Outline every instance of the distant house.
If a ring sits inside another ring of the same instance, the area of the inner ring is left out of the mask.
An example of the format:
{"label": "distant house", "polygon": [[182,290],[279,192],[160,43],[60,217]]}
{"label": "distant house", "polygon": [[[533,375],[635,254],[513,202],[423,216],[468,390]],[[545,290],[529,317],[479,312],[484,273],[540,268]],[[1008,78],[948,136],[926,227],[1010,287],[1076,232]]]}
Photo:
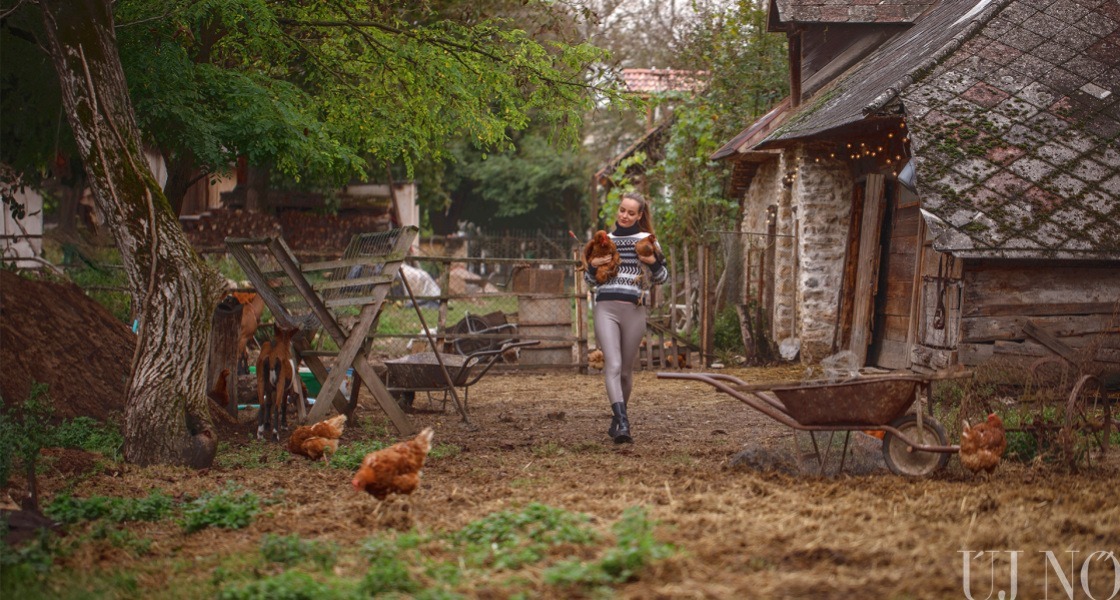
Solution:
{"label": "distant house", "polygon": [[953,364],[976,365],[998,358],[1025,364],[1056,353],[1077,360],[1120,365],[1120,3],[1115,0],[903,0],[837,5],[827,0],[770,0],[768,28],[789,38],[792,95],[717,151],[712,158],[734,161],[732,192],[744,202],[743,231],[767,239],[767,251],[741,295],[758,303],[759,324],[771,340],[798,339],[802,362],[814,362],[841,350],[852,350],[864,364],[893,368],[935,369]]}

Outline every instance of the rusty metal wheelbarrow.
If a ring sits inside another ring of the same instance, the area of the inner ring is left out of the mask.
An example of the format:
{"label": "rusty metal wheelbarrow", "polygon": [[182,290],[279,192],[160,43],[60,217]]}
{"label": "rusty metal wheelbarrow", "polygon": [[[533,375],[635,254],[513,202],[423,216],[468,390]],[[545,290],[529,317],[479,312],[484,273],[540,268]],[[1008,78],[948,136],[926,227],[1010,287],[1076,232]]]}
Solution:
{"label": "rusty metal wheelbarrow", "polygon": [[[959,446],[948,444],[948,437],[943,427],[922,409],[924,391],[928,395],[930,381],[948,376],[925,376],[914,374],[892,374],[865,376],[838,382],[823,380],[791,383],[751,384],[726,374],[659,372],[658,378],[698,380],[708,384],[793,429],[810,432],[814,452],[822,473],[827,459],[827,450],[823,459],[814,433],[819,431],[846,432],[840,467],[842,472],[851,431],[884,431],[882,450],[887,467],[896,474],[919,477],[927,475],[945,466],[951,453],[959,452]],[[908,411],[915,402],[919,405],[914,412]]]}
{"label": "rusty metal wheelbarrow", "polygon": [[[447,396],[451,384],[463,391],[463,410],[466,411],[469,387],[477,383],[506,352],[512,349],[539,344],[538,340],[517,342],[509,341],[497,348],[475,352],[466,356],[455,354],[440,353],[438,360],[434,352],[410,354],[400,358],[383,361],[387,369],[385,379],[386,387],[404,408],[410,409],[416,392],[427,392],[430,398],[432,392],[443,392],[442,410],[446,408]],[[447,376],[442,372],[445,366],[447,370]],[[481,364],[482,368],[477,371],[475,367]],[[449,386],[448,375],[452,381]]]}

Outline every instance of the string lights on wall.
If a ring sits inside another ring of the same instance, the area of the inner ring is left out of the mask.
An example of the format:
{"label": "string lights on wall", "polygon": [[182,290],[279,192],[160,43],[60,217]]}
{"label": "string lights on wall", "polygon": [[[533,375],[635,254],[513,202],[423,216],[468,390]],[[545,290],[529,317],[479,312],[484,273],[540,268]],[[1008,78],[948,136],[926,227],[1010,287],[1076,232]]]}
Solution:
{"label": "string lights on wall", "polygon": [[910,140],[905,119],[898,121],[897,129],[886,132],[886,135],[875,141],[868,140],[844,142],[830,148],[819,146],[814,150],[808,148],[805,153],[795,156],[793,169],[788,169],[782,179],[783,186],[792,186],[802,173],[802,168],[809,163],[819,163],[824,159],[834,160],[838,157],[846,157],[849,161],[860,161],[860,171],[890,173],[892,177],[897,177],[899,172],[911,156],[909,144]]}

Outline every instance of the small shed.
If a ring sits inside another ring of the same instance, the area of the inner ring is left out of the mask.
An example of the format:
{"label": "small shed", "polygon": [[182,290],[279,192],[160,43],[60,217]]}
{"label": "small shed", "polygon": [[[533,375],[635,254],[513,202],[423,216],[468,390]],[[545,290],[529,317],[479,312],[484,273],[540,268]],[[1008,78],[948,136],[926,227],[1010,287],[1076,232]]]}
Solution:
{"label": "small shed", "polygon": [[746,284],[743,298],[760,298],[770,339],[799,338],[802,362],[812,363],[841,350],[852,350],[864,364],[893,368],[936,369],[953,364],[976,365],[997,358],[1026,363],[1064,350],[1080,361],[1120,364],[1120,36],[1120,5],[1114,0],[1055,1],[1047,0],[929,0],[842,5],[772,0],[768,27],[789,37],[792,96],[727,143],[712,158],[734,161],[732,188],[744,201],[743,231],[769,237],[764,282]]}

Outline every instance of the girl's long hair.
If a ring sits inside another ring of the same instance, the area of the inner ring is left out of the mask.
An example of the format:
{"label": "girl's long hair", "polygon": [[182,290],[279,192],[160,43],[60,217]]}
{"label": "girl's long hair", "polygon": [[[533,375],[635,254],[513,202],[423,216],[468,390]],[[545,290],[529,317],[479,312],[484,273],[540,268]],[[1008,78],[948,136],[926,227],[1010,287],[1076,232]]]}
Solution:
{"label": "girl's long hair", "polygon": [[632,200],[640,203],[638,225],[640,230],[654,235],[654,228],[651,215],[649,202],[640,193],[634,191],[622,193],[621,200]]}

